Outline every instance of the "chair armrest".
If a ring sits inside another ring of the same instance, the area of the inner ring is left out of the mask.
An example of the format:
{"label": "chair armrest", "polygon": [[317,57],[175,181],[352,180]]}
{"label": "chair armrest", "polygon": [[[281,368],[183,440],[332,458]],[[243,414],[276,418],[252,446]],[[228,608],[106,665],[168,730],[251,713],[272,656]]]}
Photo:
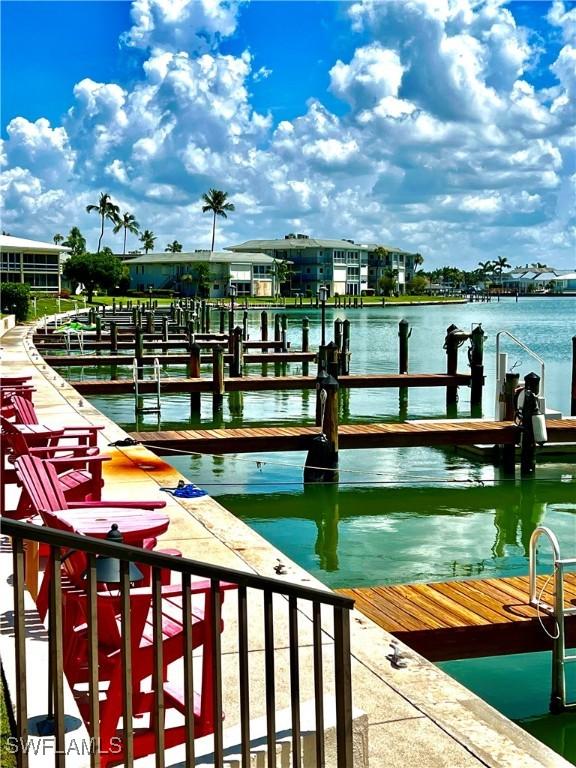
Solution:
{"label": "chair armrest", "polygon": [[[50,454],[65,453],[72,458],[76,456],[80,457],[86,455],[94,457],[96,455],[97,446],[38,446],[30,447],[29,445],[29,451],[32,455],[47,454],[50,458]],[[62,457],[54,456],[54,458],[66,458]],[[43,456],[39,456],[40,458],[44,458]]]}
{"label": "chair armrest", "polygon": [[94,507],[101,508],[108,508],[112,507],[121,508],[129,508],[146,510],[161,509],[166,506],[166,501],[151,501],[102,500],[98,501],[88,501],[84,502],[78,501],[72,501],[68,502],[69,509],[76,508],[81,509],[84,507],[90,508]]}
{"label": "chair armrest", "polygon": [[69,431],[84,430],[92,432],[102,430],[106,427],[102,426],[86,425],[74,425],[68,426],[63,427],[63,431]]}
{"label": "chair armrest", "polygon": [[60,465],[68,465],[66,466],[76,465],[80,466],[96,462],[100,463],[111,460],[111,457],[101,454],[88,456],[60,457],[49,457],[45,458],[41,457],[43,461],[47,461],[57,467]]}

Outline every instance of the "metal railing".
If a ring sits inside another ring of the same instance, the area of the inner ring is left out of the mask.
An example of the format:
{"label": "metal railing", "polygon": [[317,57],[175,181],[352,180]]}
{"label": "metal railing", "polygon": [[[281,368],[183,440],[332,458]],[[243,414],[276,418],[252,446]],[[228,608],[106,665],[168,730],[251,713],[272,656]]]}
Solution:
{"label": "metal railing", "polygon": [[[540,611],[554,618],[555,630],[550,636],[553,642],[552,659],[551,710],[555,712],[576,708],[576,702],[568,703],[567,699],[565,666],[567,662],[576,662],[576,654],[566,654],[566,636],[565,617],[576,615],[576,606],[565,606],[564,575],[567,568],[576,566],[576,558],[561,558],[559,541],[554,532],[544,526],[539,526],[533,532],[530,539],[529,552],[529,603]],[[537,546],[541,536],[545,536],[551,545],[553,560],[553,571],[537,595]],[[553,590],[554,600],[553,605],[541,599],[549,580],[553,580]]]}
{"label": "metal railing", "polygon": [[[70,658],[69,644],[79,630],[70,631],[70,607],[79,596],[83,603],[83,652],[86,663],[87,703],[84,715],[92,746],[90,766],[107,765],[108,758],[100,754],[104,724],[98,683],[109,680],[97,627],[102,620],[103,585],[97,582],[98,559],[105,557],[119,560],[119,581],[115,592],[120,638],[115,660],[121,659],[122,721],[122,755],[116,759],[129,768],[142,753],[133,719],[142,698],[136,671],[139,646],[132,635],[138,622],[131,600],[146,589],[149,596],[148,639],[151,644],[152,703],[150,726],[152,745],[147,754],[154,754],[156,767],[164,766],[164,749],[175,744],[184,744],[186,766],[195,765],[194,696],[192,652],[194,646],[192,596],[196,577],[208,580],[205,609],[204,643],[210,640],[213,653],[209,675],[211,689],[212,763],[219,768],[226,762],[223,738],[223,698],[236,700],[240,738],[238,753],[242,768],[250,767],[251,712],[259,707],[265,709],[267,768],[276,767],[277,744],[276,709],[279,677],[285,675],[290,698],[292,767],[302,766],[301,739],[303,732],[315,731],[315,767],[322,768],[328,761],[339,768],[353,768],[350,633],[350,612],[354,601],[339,595],[196,561],[2,518],[2,534],[11,538],[16,682],[15,721],[20,745],[29,740],[27,674],[30,661],[27,655],[25,608],[25,551],[32,543],[48,545],[50,551],[48,588],[44,592],[48,607],[49,661],[48,685],[49,709],[54,718],[54,765],[66,766],[64,697],[66,658]],[[163,606],[169,589],[178,591],[184,690],[184,723],[179,741],[172,741],[165,723],[165,709],[170,703],[170,693],[164,691],[169,659],[163,657]],[[84,587],[68,591],[63,564],[76,553],[85,553]],[[335,702],[336,746],[324,744],[324,697]],[[304,688],[313,689],[314,723],[300,723]],[[264,699],[259,691],[254,692],[254,649],[262,649]],[[130,564],[149,570],[149,587],[133,589],[130,581]],[[227,624],[221,637],[223,591],[229,591]],[[311,669],[303,669],[300,658],[306,645],[311,645]],[[226,640],[227,683],[224,687],[222,638]],[[28,768],[27,750],[19,750],[18,766]],[[237,635],[230,652],[230,628],[237,624]],[[167,586],[166,573],[179,576],[177,583]],[[304,643],[298,628],[306,623],[309,632]],[[322,628],[329,618],[324,612],[331,607],[333,625]],[[227,703],[227,724],[234,719]],[[334,680],[330,686],[325,681],[329,676]]]}
{"label": "metal railing", "polygon": [[519,339],[506,330],[501,330],[496,335],[496,391],[495,395],[496,401],[495,419],[499,421],[502,417],[500,395],[502,391],[505,376],[508,365],[506,352],[501,354],[500,349],[501,343],[499,338],[503,335],[509,338],[518,346],[530,355],[534,360],[540,364],[540,394],[543,398],[545,394],[545,363],[542,358]]}

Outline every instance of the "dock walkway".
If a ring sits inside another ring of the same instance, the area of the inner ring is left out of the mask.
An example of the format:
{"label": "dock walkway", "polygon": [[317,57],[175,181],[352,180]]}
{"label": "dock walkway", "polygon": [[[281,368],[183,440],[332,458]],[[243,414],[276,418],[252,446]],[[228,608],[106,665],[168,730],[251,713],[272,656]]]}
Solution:
{"label": "dock walkway", "polygon": [[[348,449],[485,444],[515,444],[519,441],[520,429],[512,422],[499,422],[463,419],[456,421],[418,421],[395,423],[351,424],[339,426],[338,433],[339,448]],[[319,434],[319,428],[314,426],[289,426],[285,427],[164,431],[158,432],[132,432],[129,436],[138,441],[144,443],[156,453],[161,455],[174,451],[224,454],[233,453],[302,450],[309,449],[311,438]],[[576,418],[547,421],[549,442],[576,442]]]}
{"label": "dock walkway", "polygon": [[[527,576],[518,577],[385,586],[336,590],[355,600],[355,608],[429,660],[436,661],[549,650],[552,642],[540,623],[536,609],[528,605],[529,586]],[[564,584],[567,604],[576,604],[576,573],[567,573]],[[567,647],[576,645],[576,615],[566,617]],[[544,588],[543,599],[549,602],[554,601],[551,593],[553,581],[544,576],[539,578],[540,589]],[[542,615],[542,621],[548,632],[555,634],[554,619]]]}

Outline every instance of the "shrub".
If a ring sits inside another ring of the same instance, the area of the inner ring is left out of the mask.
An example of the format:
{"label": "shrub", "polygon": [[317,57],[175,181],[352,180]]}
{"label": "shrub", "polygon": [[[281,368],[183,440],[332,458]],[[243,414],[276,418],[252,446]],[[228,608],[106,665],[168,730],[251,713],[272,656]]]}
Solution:
{"label": "shrub", "polygon": [[9,314],[14,314],[17,322],[24,322],[27,318],[29,309],[30,287],[28,284],[14,283],[0,283],[0,306],[3,312]]}

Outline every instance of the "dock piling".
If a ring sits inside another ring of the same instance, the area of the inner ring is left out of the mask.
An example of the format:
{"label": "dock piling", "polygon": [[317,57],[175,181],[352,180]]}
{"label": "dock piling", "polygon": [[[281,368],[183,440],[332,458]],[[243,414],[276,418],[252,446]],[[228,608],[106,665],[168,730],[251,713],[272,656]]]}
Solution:
{"label": "dock piling", "polygon": [[232,359],[230,363],[230,376],[237,378],[242,377],[243,359],[243,332],[241,327],[237,326],[233,332]]}
{"label": "dock piling", "polygon": [[[448,327],[444,345],[447,357],[447,374],[456,376],[458,367],[458,349],[470,335],[462,331],[452,324]],[[446,387],[446,406],[448,410],[452,411],[457,404],[458,396],[457,392],[458,390],[457,386],[450,385]]]}
{"label": "dock piling", "polygon": [[538,398],[540,382],[540,378],[536,373],[532,372],[524,376],[524,401],[522,407],[521,457],[521,477],[533,477],[535,473],[535,439],[532,418],[539,412],[538,403]]}
{"label": "dock piling", "polygon": [[304,474],[304,483],[319,482],[338,482],[338,392],[339,388],[338,380],[323,371],[317,382],[317,392],[318,400],[321,404],[321,415],[320,424],[323,433],[312,438],[305,463]]}
{"label": "dock piling", "polygon": [[220,347],[214,347],[213,352],[213,411],[221,411],[223,404],[223,398],[225,389],[224,384],[224,350]]}
{"label": "dock piling", "polygon": [[[514,421],[515,417],[515,396],[519,381],[519,373],[506,373],[504,387],[504,420],[509,421]],[[513,444],[505,444],[501,446],[502,467],[505,475],[511,476],[515,476],[515,452],[516,446]]]}
{"label": "dock piling", "polygon": [[480,323],[472,331],[470,337],[469,362],[471,371],[471,404],[472,416],[481,415],[474,412],[482,409],[482,395],[484,383],[484,370],[483,361],[484,339],[485,335]]}
{"label": "dock piling", "polygon": [[110,321],[110,349],[111,353],[116,354],[118,351],[118,327],[116,321]]}
{"label": "dock piling", "polygon": [[[268,315],[265,309],[261,313],[261,341],[268,341]],[[264,354],[268,352],[268,347],[263,346],[262,351]]]}
{"label": "dock piling", "polygon": [[343,332],[342,343],[342,353],[340,357],[340,367],[342,375],[349,375],[350,369],[350,319],[344,319],[342,328]]}
{"label": "dock piling", "polygon": [[[200,359],[201,347],[194,341],[190,343],[189,350],[188,373],[189,378],[200,378],[201,374],[200,367]],[[201,410],[201,392],[190,392],[190,406],[192,415],[199,415]]]}

